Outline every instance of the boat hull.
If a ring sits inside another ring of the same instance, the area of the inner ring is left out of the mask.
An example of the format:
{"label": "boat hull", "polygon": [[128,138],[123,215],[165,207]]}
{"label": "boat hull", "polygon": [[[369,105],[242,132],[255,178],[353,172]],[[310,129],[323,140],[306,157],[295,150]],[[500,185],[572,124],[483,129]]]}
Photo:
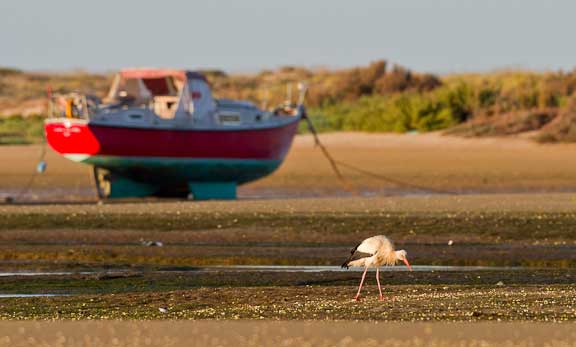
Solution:
{"label": "boat hull", "polygon": [[146,187],[139,193],[122,192],[118,197],[134,195],[153,195],[157,192],[175,191],[182,192],[186,186],[189,191],[194,191],[192,187],[210,183],[241,184],[261,178],[272,173],[280,166],[288,152],[297,129],[298,119],[277,127],[255,129],[221,130],[180,130],[120,127],[98,125],[87,122],[71,120],[49,120],[45,126],[47,141],[55,151],[72,160],[105,169],[123,181],[135,182]]}

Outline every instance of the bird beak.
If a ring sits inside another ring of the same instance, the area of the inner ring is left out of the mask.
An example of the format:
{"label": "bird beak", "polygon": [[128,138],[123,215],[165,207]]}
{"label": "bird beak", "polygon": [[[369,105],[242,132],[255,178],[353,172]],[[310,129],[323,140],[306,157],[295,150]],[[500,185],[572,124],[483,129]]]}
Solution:
{"label": "bird beak", "polygon": [[411,272],[412,270],[413,272],[413,270],[410,265],[407,259],[405,257],[403,260],[405,264]]}

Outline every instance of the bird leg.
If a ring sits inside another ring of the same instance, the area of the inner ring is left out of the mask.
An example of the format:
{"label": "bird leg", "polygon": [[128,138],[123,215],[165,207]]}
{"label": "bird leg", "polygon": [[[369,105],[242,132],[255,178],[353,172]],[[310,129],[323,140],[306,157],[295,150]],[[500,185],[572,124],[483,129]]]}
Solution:
{"label": "bird leg", "polygon": [[381,287],[379,277],[379,269],[377,266],[376,273],[376,278],[378,286],[379,292],[379,300],[383,300],[384,298],[383,296]]}
{"label": "bird leg", "polygon": [[366,267],[363,273],[362,277],[357,294],[354,299],[357,301],[359,301],[360,294],[365,278],[368,268],[369,267]]}

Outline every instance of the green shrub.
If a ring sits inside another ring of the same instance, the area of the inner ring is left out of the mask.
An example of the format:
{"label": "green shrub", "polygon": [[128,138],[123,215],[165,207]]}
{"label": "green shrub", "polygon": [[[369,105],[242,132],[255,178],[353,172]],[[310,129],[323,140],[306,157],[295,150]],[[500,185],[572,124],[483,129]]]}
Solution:
{"label": "green shrub", "polygon": [[474,101],[474,94],[469,86],[462,84],[449,87],[440,87],[425,93],[414,92],[393,94],[388,96],[365,96],[356,101],[343,102],[323,107],[314,108],[310,110],[313,120],[318,126],[319,131],[339,131],[337,130],[376,132],[397,132],[418,131],[423,132],[443,129],[457,124],[472,116]]}
{"label": "green shrub", "polygon": [[0,144],[28,144],[41,142],[43,138],[43,117],[38,115],[26,117],[23,117],[19,115],[12,115],[12,116],[0,118]]}
{"label": "green shrub", "polygon": [[0,67],[0,76],[5,76],[22,74],[23,72],[20,70],[15,68],[5,67]]}

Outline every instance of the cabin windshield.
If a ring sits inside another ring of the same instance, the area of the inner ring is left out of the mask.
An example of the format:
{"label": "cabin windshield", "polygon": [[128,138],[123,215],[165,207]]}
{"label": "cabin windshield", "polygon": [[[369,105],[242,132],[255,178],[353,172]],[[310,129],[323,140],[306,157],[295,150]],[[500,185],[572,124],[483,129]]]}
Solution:
{"label": "cabin windshield", "polygon": [[126,107],[144,107],[152,109],[160,118],[166,119],[170,119],[174,118],[178,105],[180,93],[183,87],[183,81],[171,76],[136,78],[123,78],[118,75],[109,94],[108,102],[111,106]]}

